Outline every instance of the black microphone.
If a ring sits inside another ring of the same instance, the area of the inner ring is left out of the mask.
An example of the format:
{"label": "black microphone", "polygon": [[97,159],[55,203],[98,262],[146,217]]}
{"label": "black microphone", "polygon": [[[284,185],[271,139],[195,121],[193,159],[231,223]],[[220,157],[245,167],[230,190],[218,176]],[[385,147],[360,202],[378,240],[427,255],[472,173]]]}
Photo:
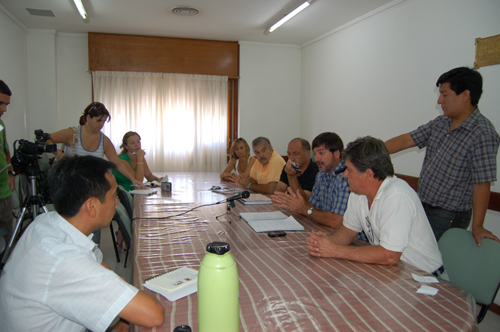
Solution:
{"label": "black microphone", "polygon": [[344,172],[346,169],[346,167],[343,167],[333,172],[336,174],[339,174]]}
{"label": "black microphone", "polygon": [[230,197],[225,200],[225,202],[231,202],[235,200],[237,200],[243,198],[248,198],[250,196],[250,192],[248,191],[244,191],[239,194],[231,197]]}

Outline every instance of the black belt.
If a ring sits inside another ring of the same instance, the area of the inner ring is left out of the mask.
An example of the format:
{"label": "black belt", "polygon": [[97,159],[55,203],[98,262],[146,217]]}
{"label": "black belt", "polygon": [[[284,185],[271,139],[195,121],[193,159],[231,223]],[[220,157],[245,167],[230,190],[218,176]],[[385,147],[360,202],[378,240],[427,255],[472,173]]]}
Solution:
{"label": "black belt", "polygon": [[422,207],[423,205],[424,209],[434,209],[441,210],[453,213],[463,213],[468,211],[458,211],[448,210],[444,208],[430,205],[430,204],[422,202]]}
{"label": "black belt", "polygon": [[438,269],[431,273],[433,275],[437,277],[443,274],[445,270],[443,266],[439,267]]}
{"label": "black belt", "polygon": [[[427,209],[436,209],[448,211],[450,210],[443,209],[445,208],[433,206],[427,203],[422,202],[423,207]],[[455,211],[451,211],[449,212],[453,212]]]}

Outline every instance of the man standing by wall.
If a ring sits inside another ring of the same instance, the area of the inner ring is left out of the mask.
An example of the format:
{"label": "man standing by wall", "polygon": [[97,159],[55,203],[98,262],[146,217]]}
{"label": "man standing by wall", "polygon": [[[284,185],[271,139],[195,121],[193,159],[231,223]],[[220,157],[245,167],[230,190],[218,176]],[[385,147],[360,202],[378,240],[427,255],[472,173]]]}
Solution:
{"label": "man standing by wall", "polygon": [[416,146],[421,149],[427,147],[426,153],[419,181],[418,192],[437,241],[447,229],[455,227],[468,229],[473,209],[472,231],[478,245],[481,246],[481,238],[499,239],[483,227],[484,220],[490,197],[490,183],[497,180],[496,158],[500,142],[500,138],[491,122],[481,114],[477,106],[482,93],[482,76],[475,70],[460,66],[441,75],[436,84],[440,93],[438,100],[444,114],[411,132],[391,139],[385,143],[390,154]]}
{"label": "man standing by wall", "polygon": [[292,192],[289,188],[289,195],[285,193],[276,192],[272,197],[275,204],[309,217],[314,221],[328,226],[334,229],[338,227],[342,224],[342,220],[347,204],[349,197],[349,189],[347,181],[342,174],[345,167],[345,163],[341,158],[341,154],[343,150],[343,143],[340,137],[336,133],[330,132],[326,132],[317,136],[313,141],[312,145],[315,156],[314,158],[319,169],[309,201],[307,201],[297,192]]}
{"label": "man standing by wall", "polygon": [[238,175],[233,174],[230,182],[239,187],[248,189],[258,193],[269,194],[273,193],[280,178],[283,167],[286,163],[282,157],[274,150],[269,140],[264,137],[258,137],[252,141],[252,146],[257,162],[255,162],[250,173],[250,178],[246,179]]}
{"label": "man standing by wall", "polygon": [[[442,257],[422,205],[415,191],[403,180],[394,177],[394,169],[388,152],[383,141],[367,136],[349,143],[344,153],[346,166],[344,175],[348,180],[351,193],[342,224],[332,234],[328,235],[323,232],[311,232],[306,242],[310,255],[317,257],[328,257],[346,259],[360,262],[387,265],[397,264],[401,260],[407,262],[429,273],[435,273],[442,272]],[[349,246],[362,229],[368,238],[370,246]]]}
{"label": "man standing by wall", "polygon": [[[15,179],[12,166],[10,166],[1,173],[0,174],[0,260],[10,234],[12,233],[13,216],[12,211],[12,192],[15,188]],[[6,111],[9,104],[12,93],[8,86],[0,79],[0,170],[4,169],[11,162],[11,157],[6,138],[6,130],[4,122],[1,118]]]}

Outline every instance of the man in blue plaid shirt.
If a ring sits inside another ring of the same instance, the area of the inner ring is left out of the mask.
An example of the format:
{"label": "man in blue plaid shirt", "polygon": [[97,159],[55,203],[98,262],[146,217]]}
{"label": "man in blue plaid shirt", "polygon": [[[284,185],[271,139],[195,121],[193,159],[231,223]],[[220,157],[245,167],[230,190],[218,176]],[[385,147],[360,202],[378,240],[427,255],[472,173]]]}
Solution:
{"label": "man in blue plaid shirt", "polygon": [[411,132],[394,138],[385,143],[390,153],[395,153],[405,149],[417,146],[421,149],[427,147],[426,154],[420,176],[418,192],[437,240],[449,228],[457,227],[468,229],[472,215],[472,231],[478,245],[481,246],[481,238],[490,238],[500,241],[497,237],[483,227],[484,220],[489,201],[490,191],[490,183],[497,180],[496,159],[500,141],[499,136],[491,122],[481,114],[477,106],[482,93],[482,77],[477,71],[466,67],[459,67],[442,74],[436,84],[440,93],[438,100],[444,114]]}
{"label": "man in blue plaid shirt", "polygon": [[347,180],[342,176],[346,166],[341,155],[344,147],[341,139],[336,133],[330,132],[326,132],[319,135],[313,140],[312,145],[315,161],[319,169],[308,203],[299,193],[299,191],[295,192],[288,188],[290,195],[276,191],[272,198],[276,205],[289,209],[309,217],[314,221],[328,226],[335,229],[342,224],[343,216],[346,209],[350,193]]}

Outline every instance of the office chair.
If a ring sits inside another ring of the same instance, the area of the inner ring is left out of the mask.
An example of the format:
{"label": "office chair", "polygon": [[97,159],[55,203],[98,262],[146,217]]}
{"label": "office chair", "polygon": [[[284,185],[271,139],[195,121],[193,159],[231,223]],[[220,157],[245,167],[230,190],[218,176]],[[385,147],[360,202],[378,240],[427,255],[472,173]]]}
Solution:
{"label": "office chair", "polygon": [[[131,221],[133,220],[133,199],[132,195],[125,190],[125,189],[119,184],[117,193],[119,200],[121,204],[126,211]],[[117,257],[117,262],[120,262],[119,254],[118,249],[118,243],[115,234],[113,225],[111,222],[110,227],[111,235],[113,243],[116,259]],[[126,260],[125,263],[126,266]]]}
{"label": "office chair", "polygon": [[438,243],[439,249],[442,255],[444,267],[448,274],[451,282],[455,284],[473,295],[476,302],[481,304],[482,307],[477,317],[477,324],[481,322],[486,314],[489,307],[493,302],[499,289],[500,283],[500,243],[490,239],[481,239],[482,246],[478,247],[471,232],[458,228],[451,228],[443,234]]}
{"label": "office chair", "polygon": [[117,192],[119,200],[126,210],[131,220],[133,219],[133,199],[132,195],[128,192],[120,185],[118,187],[118,192]]}
{"label": "office chair", "polygon": [[[131,245],[131,226],[132,228],[131,221],[129,215],[123,205],[120,202],[115,209],[115,215],[113,218],[117,223],[120,231],[123,235],[124,241],[127,247],[125,250],[126,254],[124,263],[124,267],[126,267],[128,257]],[[120,262],[119,255],[117,249],[117,244],[113,229],[112,222],[110,225],[115,252],[117,258],[117,262]]]}

